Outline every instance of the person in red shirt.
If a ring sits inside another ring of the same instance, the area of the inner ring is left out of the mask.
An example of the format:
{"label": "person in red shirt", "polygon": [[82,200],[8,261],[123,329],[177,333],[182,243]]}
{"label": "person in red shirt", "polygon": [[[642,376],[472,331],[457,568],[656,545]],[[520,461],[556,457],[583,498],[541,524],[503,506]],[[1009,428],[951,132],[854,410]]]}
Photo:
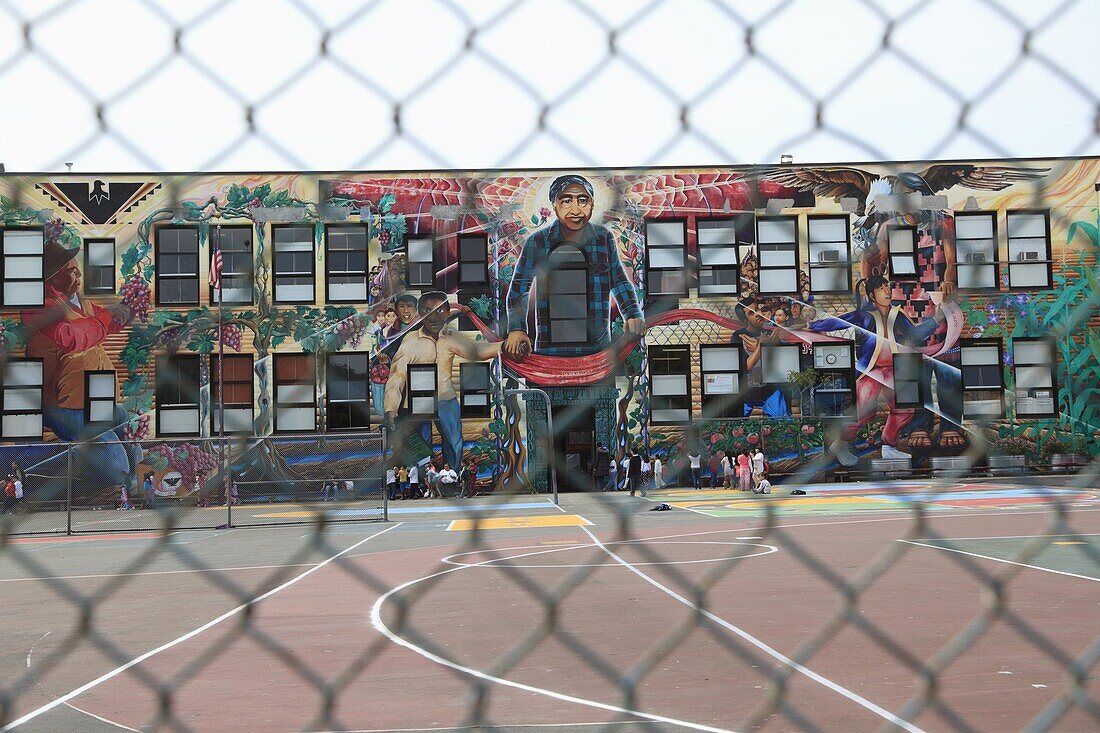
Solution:
{"label": "person in red shirt", "polygon": [[45,241],[43,253],[44,307],[22,311],[21,317],[27,328],[28,338],[25,352],[28,357],[43,359],[43,423],[61,439],[67,441],[83,440],[99,444],[85,455],[89,470],[98,471],[101,479],[136,492],[136,468],[141,459],[141,448],[136,444],[125,446],[117,441],[125,440],[123,429],[128,419],[124,410],[116,403],[111,425],[87,424],[85,413],[85,378],[88,371],[116,371],[103,345],[108,336],[121,330],[132,320],[130,308],[118,302],[103,308],[81,297],[81,272],[75,261],[79,249],[68,250],[55,241]]}

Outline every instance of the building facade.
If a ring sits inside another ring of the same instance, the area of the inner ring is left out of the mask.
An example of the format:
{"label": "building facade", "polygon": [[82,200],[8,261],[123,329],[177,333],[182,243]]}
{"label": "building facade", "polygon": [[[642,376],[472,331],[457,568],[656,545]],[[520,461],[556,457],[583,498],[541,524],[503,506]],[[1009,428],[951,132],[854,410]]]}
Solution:
{"label": "building facade", "polygon": [[[341,460],[340,438],[392,426],[390,447],[402,461],[469,465],[502,490],[544,486],[549,452],[568,488],[591,488],[588,472],[597,444],[620,456],[631,447],[662,457],[669,477],[691,451],[728,452],[762,444],[780,472],[823,454],[834,469],[881,457],[910,457],[917,466],[932,456],[958,454],[977,441],[995,453],[1096,452],[1100,422],[1100,283],[1097,277],[1099,159],[1037,160],[535,172],[118,175],[8,174],[0,178],[0,224],[3,237],[2,339],[6,355],[1,441],[11,460],[39,461],[24,444],[94,438],[101,452],[88,468],[103,485],[134,484],[148,471],[181,474],[179,493],[197,490],[216,466],[204,437],[229,434],[234,473],[273,481],[316,478],[317,456]],[[545,438],[548,411],[556,424],[552,443]],[[513,393],[538,387],[550,399]]]}

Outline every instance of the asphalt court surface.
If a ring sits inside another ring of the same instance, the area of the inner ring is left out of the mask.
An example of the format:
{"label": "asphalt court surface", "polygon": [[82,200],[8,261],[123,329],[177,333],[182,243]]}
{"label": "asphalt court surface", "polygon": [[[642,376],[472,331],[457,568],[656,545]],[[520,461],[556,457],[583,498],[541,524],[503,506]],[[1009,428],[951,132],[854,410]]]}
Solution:
{"label": "asphalt court surface", "polygon": [[[470,516],[456,515],[457,500],[397,502],[390,507],[412,509],[386,523],[307,524],[242,529],[133,532],[14,538],[0,557],[0,587],[6,600],[5,633],[0,635],[0,688],[24,680],[14,715],[38,714],[18,731],[140,731],[158,715],[157,694],[146,686],[147,679],[173,680],[173,712],[191,730],[328,730],[314,721],[322,697],[287,660],[292,659],[328,680],[336,679],[369,648],[378,654],[343,687],[335,712],[345,730],[443,730],[464,724],[475,683],[488,685],[485,714],[506,730],[611,731],[624,718],[637,730],[730,730],[769,698],[769,678],[838,607],[838,592],[798,554],[808,552],[840,577],[851,578],[912,532],[916,506],[927,510],[928,532],[860,597],[861,615],[920,659],[928,659],[983,610],[981,584],[960,561],[978,565],[991,575],[1012,571],[1011,607],[1073,656],[1095,641],[1100,571],[1093,555],[1100,537],[1100,506],[1092,489],[977,483],[900,482],[893,484],[831,484],[794,498],[780,485],[770,497],[719,491],[668,490],[633,499],[625,494],[561,495],[561,506],[535,495],[470,499]],[[860,632],[846,627],[789,680],[788,693],[797,711],[823,730],[881,730],[920,688],[913,671]],[[976,730],[1020,729],[1061,692],[1066,672],[1014,630],[997,625],[944,673],[938,694]],[[707,579],[709,624],[678,642],[640,682],[633,702],[584,655],[597,655],[620,672],[639,662],[651,647],[686,621],[697,624],[691,583]],[[547,593],[559,597],[558,630],[531,648],[515,666],[496,673],[498,659],[523,643],[544,613]],[[93,639],[67,640],[80,615],[73,598],[98,595],[92,627],[115,650],[109,654]],[[355,511],[363,507],[330,504],[253,507],[241,517],[277,512]],[[1053,536],[1051,501],[1063,497],[1076,534]],[[911,730],[954,730],[952,720],[932,710],[919,715]],[[1054,730],[1095,730],[1100,721],[1072,710]],[[258,634],[238,634],[244,599],[269,592],[249,618]],[[765,731],[798,729],[789,716],[773,713],[757,727]],[[1046,546],[1020,566],[1010,564],[1037,535]],[[674,512],[650,512],[655,502],[669,502]],[[276,654],[263,640],[276,640],[284,651]]]}

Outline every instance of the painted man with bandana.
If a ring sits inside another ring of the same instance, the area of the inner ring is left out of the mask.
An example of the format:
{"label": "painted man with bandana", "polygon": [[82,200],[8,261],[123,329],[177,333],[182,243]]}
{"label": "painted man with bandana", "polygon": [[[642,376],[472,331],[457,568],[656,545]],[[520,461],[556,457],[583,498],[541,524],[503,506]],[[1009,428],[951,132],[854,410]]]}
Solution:
{"label": "painted man with bandana", "polygon": [[[515,267],[507,297],[509,333],[503,345],[504,354],[519,361],[532,352],[556,356],[584,356],[602,351],[611,345],[611,299],[615,300],[624,321],[624,333],[635,340],[645,335],[645,324],[637,292],[622,266],[614,236],[607,228],[591,223],[594,201],[592,183],[579,175],[562,175],[551,184],[549,194],[557,219],[553,224],[534,233],[525,242]],[[550,256],[561,247],[561,259],[583,255],[586,286],[585,339],[572,339],[567,343],[553,337],[551,326],[555,309],[565,307],[561,302],[552,304],[551,272],[557,272]],[[526,330],[530,296],[533,285],[536,289],[534,344]]]}

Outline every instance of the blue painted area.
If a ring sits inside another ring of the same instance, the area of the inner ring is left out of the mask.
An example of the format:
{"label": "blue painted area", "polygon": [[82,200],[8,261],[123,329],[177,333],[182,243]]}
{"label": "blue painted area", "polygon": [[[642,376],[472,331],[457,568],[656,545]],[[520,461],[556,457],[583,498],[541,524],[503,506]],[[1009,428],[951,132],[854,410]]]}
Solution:
{"label": "blue painted area", "polygon": [[[551,502],[532,502],[534,503],[480,504],[434,507],[426,506],[390,506],[389,514],[466,513],[473,512],[488,512],[515,509],[552,508],[556,506]],[[328,516],[337,517],[366,516],[381,516],[381,509],[346,509],[327,512]]]}
{"label": "blue painted area", "polygon": [[1075,496],[1080,494],[1080,490],[1072,489],[1061,489],[1042,487],[1021,487],[1017,488],[994,490],[952,491],[933,493],[885,494],[868,495],[866,498],[898,501],[903,502],[922,502],[953,501],[975,499],[993,499],[1038,498],[1061,496]]}

